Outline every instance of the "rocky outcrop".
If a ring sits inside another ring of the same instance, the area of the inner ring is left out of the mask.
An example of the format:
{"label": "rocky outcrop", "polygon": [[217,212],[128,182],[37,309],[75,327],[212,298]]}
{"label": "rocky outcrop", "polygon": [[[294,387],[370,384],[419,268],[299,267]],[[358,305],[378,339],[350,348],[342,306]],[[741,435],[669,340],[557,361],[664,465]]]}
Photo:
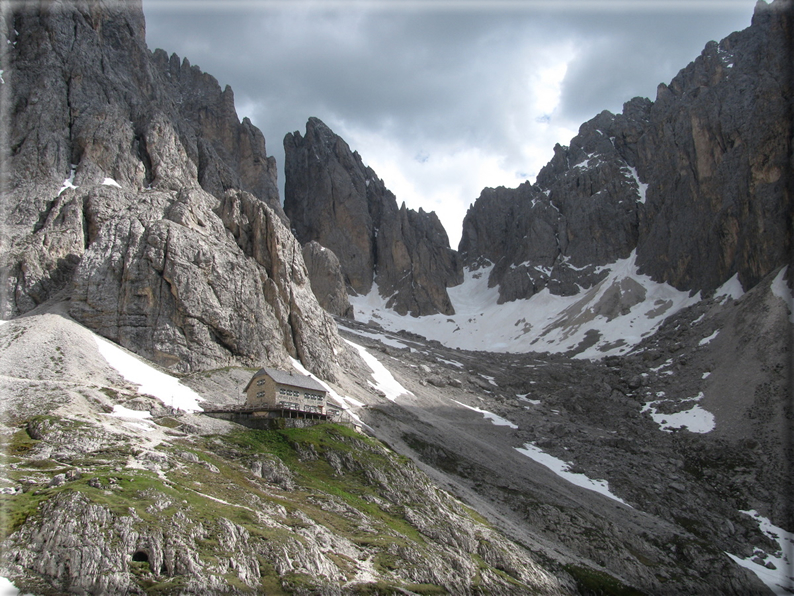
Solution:
{"label": "rocky outcrop", "polygon": [[462,282],[460,265],[436,214],[397,207],[396,199],[371,168],[364,166],[361,157],[317,118],[309,118],[304,137],[298,131],[285,136],[285,209],[297,238],[303,243],[315,241],[334,252],[340,261],[348,288],[358,294],[369,294],[374,282],[390,307],[403,314],[422,315],[440,312],[450,314],[453,310],[445,288]]}
{"label": "rocky outcrop", "polygon": [[353,308],[349,301],[341,265],[335,254],[315,241],[311,241],[303,246],[303,258],[306,265],[314,294],[321,306],[328,312],[333,315],[350,319],[354,318]]}
{"label": "rocky outcrop", "polygon": [[[194,452],[187,452],[196,464],[181,462],[168,451],[138,452],[148,488],[141,488],[133,499],[129,472],[114,473],[107,479],[95,476],[70,483],[44,500],[39,511],[5,543],[3,567],[20,585],[79,594],[107,593],[134,594],[151,585],[195,595],[270,593],[275,589],[332,596],[356,594],[376,583],[398,593],[420,583],[457,594],[476,594],[475,583],[503,595],[534,593],[556,595],[575,593],[568,581],[557,579],[535,562],[530,554],[472,517],[459,503],[435,488],[415,466],[396,461],[398,456],[374,452],[369,442],[346,443],[334,436],[334,447],[311,452],[314,466],[333,474],[334,486],[358,473],[368,498],[355,507],[346,498],[315,490],[287,509],[269,494],[278,485],[238,466],[239,451],[226,449],[228,459],[212,458],[220,466],[206,473]],[[183,496],[151,475],[155,469],[165,476],[197,478],[208,485],[197,492],[188,488]],[[244,484],[226,484],[225,498],[219,503],[206,497],[221,470],[240,476]],[[290,453],[290,464],[299,470],[305,467]],[[306,444],[295,443],[296,452]],[[389,528],[386,519],[400,529]]]}
{"label": "rocky outcrop", "polygon": [[4,77],[13,92],[5,114],[9,140],[8,173],[3,193],[7,236],[4,240],[2,279],[7,295],[2,314],[4,318],[26,312],[57,295],[71,299],[70,314],[88,327],[164,366],[186,371],[238,363],[261,367],[262,362],[283,363],[291,355],[321,376],[332,379],[338,339],[333,321],[320,308],[311,291],[299,244],[290,233],[277,196],[275,161],[266,155],[263,135],[247,121],[238,122],[230,88],[222,92],[215,79],[174,56],[146,50],[141,3],[78,2],[56,9],[19,5],[5,23],[12,36]]}
{"label": "rocky outcrop", "polygon": [[[145,27],[140,3],[75,2],[67,9],[41,9],[19,4],[4,22],[10,41],[3,73],[11,94],[4,115],[8,146],[5,194],[14,198],[3,203],[5,221],[12,226],[21,226],[20,235],[39,230],[56,204],[70,199],[61,196],[61,189],[106,183],[137,191],[148,188],[171,190],[200,185],[219,198],[228,187],[248,190],[279,212],[275,162],[265,154],[264,137],[245,120],[241,125],[234,111],[232,90],[221,91],[216,79],[172,55],[170,61],[161,50],[151,55],[145,44]],[[62,241],[45,255],[30,254],[21,267],[5,262],[10,281],[10,314],[27,310],[64,285],[81,251],[72,241]]]}
{"label": "rocky outcrop", "polygon": [[180,136],[187,139],[188,156],[198,167],[198,180],[203,188],[216,196],[221,196],[226,190],[237,189],[246,191],[263,200],[283,219],[277,184],[277,169],[275,158],[267,155],[264,135],[246,118],[240,123],[235,112],[233,90],[227,85],[222,92],[215,78],[189,63],[186,57],[181,63],[174,53],[169,58],[165,52],[158,49],[152,54],[153,62],[168,83],[167,90],[170,95],[178,98],[180,114],[184,114],[184,123],[180,123]]}
{"label": "rocky outcrop", "polygon": [[605,273],[598,268],[628,256],[635,250],[640,271],[682,290],[712,292],[736,274],[747,290],[765,275],[790,260],[792,219],[791,194],[791,40],[790,2],[778,0],[771,5],[759,2],[751,28],[707,45],[700,57],[677,75],[669,85],[660,85],[655,102],[638,97],[625,104],[621,115],[603,112],[583,125],[568,147],[556,146],[554,157],[540,172],[534,185],[526,183],[515,189],[485,189],[465,218],[459,250],[464,263],[470,267],[492,262],[491,285],[499,285],[501,301],[530,297],[547,286],[552,293],[567,295],[598,282]]}
{"label": "rocky outcrop", "polygon": [[238,363],[255,366],[262,362],[286,363],[286,355],[295,357],[322,376],[333,377],[333,349],[338,346],[334,324],[314,300],[298,243],[268,206],[246,192],[228,191],[219,201],[199,188],[166,193],[150,191],[141,195],[114,188],[102,187],[84,190],[81,197],[87,222],[88,246],[74,274],[70,314],[91,329],[161,365],[179,370],[197,370]]}

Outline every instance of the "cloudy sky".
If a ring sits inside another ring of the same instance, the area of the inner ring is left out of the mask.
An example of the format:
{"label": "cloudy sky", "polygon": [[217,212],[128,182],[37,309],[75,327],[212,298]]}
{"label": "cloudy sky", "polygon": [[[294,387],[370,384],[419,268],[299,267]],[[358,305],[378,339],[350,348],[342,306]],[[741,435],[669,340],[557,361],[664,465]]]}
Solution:
{"label": "cloudy sky", "polygon": [[755,0],[163,0],[143,0],[149,47],[174,52],[233,88],[239,117],[248,116],[265,134],[269,154],[276,156],[283,190],[283,135],[304,130],[309,116],[319,117],[351,146],[407,207],[438,212],[454,248],[458,245],[464,213],[485,186],[514,186],[533,178],[552,156],[554,143],[567,145],[582,123],[605,109],[619,113],[624,102],[637,95],[655,99],[657,85],[670,79],[701,52],[705,44],[750,25]]}

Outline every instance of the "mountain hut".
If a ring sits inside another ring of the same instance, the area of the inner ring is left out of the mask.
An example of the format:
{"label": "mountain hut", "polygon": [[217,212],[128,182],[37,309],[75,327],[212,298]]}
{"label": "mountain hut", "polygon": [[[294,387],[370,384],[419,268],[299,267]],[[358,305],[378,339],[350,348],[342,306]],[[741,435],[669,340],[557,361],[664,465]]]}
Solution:
{"label": "mountain hut", "polygon": [[320,414],[327,414],[327,391],[319,382],[307,376],[292,371],[288,372],[270,368],[262,368],[254,374],[244,390],[246,397],[246,407],[251,408],[279,409]]}

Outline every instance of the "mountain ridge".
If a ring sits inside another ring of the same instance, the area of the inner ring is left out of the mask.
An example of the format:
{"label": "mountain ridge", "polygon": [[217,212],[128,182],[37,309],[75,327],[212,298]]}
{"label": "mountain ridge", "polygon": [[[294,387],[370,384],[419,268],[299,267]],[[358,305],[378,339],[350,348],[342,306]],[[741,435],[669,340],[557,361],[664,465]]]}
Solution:
{"label": "mountain ridge", "polygon": [[[471,270],[490,263],[489,284],[499,288],[499,303],[528,299],[547,288],[555,296],[572,296],[604,280],[606,266],[627,258],[635,250],[639,272],[681,291],[709,295],[735,276],[747,291],[773,270],[792,261],[790,231],[794,225],[792,205],[792,89],[790,66],[792,59],[790,5],[786,0],[757,4],[750,27],[718,42],[709,42],[700,55],[666,84],[660,83],[655,101],[638,97],[626,102],[620,115],[604,111],[582,125],[568,147],[556,146],[551,160],[540,171],[534,183],[526,182],[514,189],[486,187],[464,217],[456,259]],[[393,260],[375,266],[374,256],[402,246],[401,241],[389,236],[372,241],[378,227],[368,221],[365,184],[378,178],[364,167],[360,156],[323,125],[330,141],[314,144],[314,161],[296,158],[293,136],[287,134],[286,201],[301,241],[316,240],[333,251],[348,251],[354,229],[367,229],[367,242],[352,241],[369,260],[362,275],[362,263],[342,263],[346,274],[355,276],[354,294],[368,294],[373,279],[379,294],[402,315],[415,288],[395,285],[391,279],[405,275],[406,268]],[[359,225],[331,208],[335,190],[319,186],[306,190],[315,181],[336,180],[337,162],[319,156],[323,146],[345,149],[346,171],[357,170],[359,204],[351,210],[364,218]],[[423,267],[435,270],[434,296],[460,283],[463,277],[424,259]],[[455,314],[447,300],[431,309],[409,309],[412,315]],[[345,241],[333,240],[324,230],[350,230]],[[311,136],[319,120],[309,119],[306,143]],[[404,235],[413,223],[410,219],[402,225]],[[415,264],[409,275],[418,278]],[[443,237],[436,244],[447,248]]]}
{"label": "mountain ridge", "polygon": [[300,358],[308,368],[330,379],[344,350],[330,317],[319,307],[310,287],[300,247],[290,233],[278,198],[275,161],[266,155],[264,137],[248,120],[238,121],[229,87],[222,91],[216,79],[174,55],[146,49],[142,4],[80,2],[46,9],[19,5],[3,23],[7,36],[14,40],[4,70],[12,96],[4,115],[10,149],[6,157],[4,185],[4,247],[2,258],[3,318],[23,314],[57,296],[71,296],[71,316],[111,339],[160,364],[186,370],[233,364],[285,364],[289,357]]}

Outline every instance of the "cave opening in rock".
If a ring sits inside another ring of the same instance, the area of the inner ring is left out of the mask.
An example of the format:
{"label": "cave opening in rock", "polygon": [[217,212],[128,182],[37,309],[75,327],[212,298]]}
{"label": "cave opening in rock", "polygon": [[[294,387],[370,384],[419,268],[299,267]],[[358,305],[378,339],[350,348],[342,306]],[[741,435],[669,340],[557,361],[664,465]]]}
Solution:
{"label": "cave opening in rock", "polygon": [[137,562],[149,562],[149,557],[147,553],[141,550],[139,550],[132,554],[132,561]]}

